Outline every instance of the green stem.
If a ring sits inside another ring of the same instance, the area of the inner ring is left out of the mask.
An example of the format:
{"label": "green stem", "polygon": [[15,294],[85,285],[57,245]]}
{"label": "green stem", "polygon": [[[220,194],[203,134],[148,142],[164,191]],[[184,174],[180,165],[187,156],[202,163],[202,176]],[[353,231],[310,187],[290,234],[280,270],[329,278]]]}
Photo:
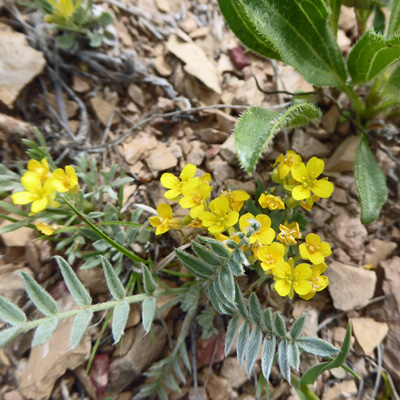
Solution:
{"label": "green stem", "polygon": [[357,114],[360,116],[362,116],[364,112],[364,105],[361,99],[355,92],[353,88],[347,85],[343,85],[341,88],[346,94],[348,97]]}
{"label": "green stem", "polygon": [[305,395],[308,400],[320,400],[320,399],[316,394],[311,391],[307,385],[300,385],[300,378],[294,375],[292,375],[292,381],[296,391],[300,391],[301,393]]}
{"label": "green stem", "polygon": [[370,120],[380,113],[382,111],[386,110],[399,104],[398,100],[390,99],[392,100],[387,100],[382,102],[376,106],[371,108],[368,110],[369,118]]}
{"label": "green stem", "polygon": [[119,244],[112,239],[99,229],[90,221],[77,209],[64,197],[63,199],[67,204],[76,214],[80,218],[97,234],[104,240],[127,257],[136,262],[141,262],[148,265],[148,261],[145,260],[138,256],[137,256],[124,247]]}

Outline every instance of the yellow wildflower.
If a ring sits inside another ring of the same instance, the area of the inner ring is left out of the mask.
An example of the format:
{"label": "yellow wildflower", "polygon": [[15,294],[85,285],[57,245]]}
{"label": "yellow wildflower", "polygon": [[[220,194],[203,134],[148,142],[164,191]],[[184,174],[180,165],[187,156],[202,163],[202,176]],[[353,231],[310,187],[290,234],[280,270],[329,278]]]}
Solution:
{"label": "yellow wildflower", "polygon": [[172,209],[169,205],[162,203],[157,208],[158,216],[150,217],[149,220],[151,225],[156,228],[156,235],[160,235],[170,230],[177,230],[182,229],[183,225],[183,221],[177,218],[173,218],[173,214]]}
{"label": "yellow wildflower", "polygon": [[282,210],[285,209],[285,205],[279,196],[268,195],[263,193],[260,197],[259,200],[259,204],[260,204],[262,208],[269,208],[270,211],[280,209]]}
{"label": "yellow wildflower", "polygon": [[239,224],[242,232],[247,233],[247,228],[252,224],[250,220],[254,220],[260,223],[261,228],[249,237],[250,244],[262,244],[266,245],[271,244],[275,237],[275,231],[271,227],[271,219],[266,215],[260,214],[255,217],[252,213],[247,213],[240,217]]}
{"label": "yellow wildflower", "polygon": [[51,180],[46,180],[43,185],[39,176],[33,172],[26,172],[20,180],[26,191],[14,193],[12,197],[14,204],[24,205],[25,204],[32,203],[31,208],[31,212],[35,214],[49,207],[58,207],[59,203],[54,200],[56,194],[53,185],[51,184]]}
{"label": "yellow wildflower", "polygon": [[68,192],[74,194],[78,192],[79,188],[78,178],[77,177],[74,168],[70,166],[66,166],[65,171],[62,169],[56,169],[52,174],[50,179],[51,183],[56,191],[63,193]]}
{"label": "yellow wildflower", "polygon": [[297,243],[295,239],[300,239],[302,236],[299,226],[297,222],[294,222],[290,224],[286,221],[285,221],[284,225],[280,224],[280,232],[277,236],[277,239],[286,246],[294,245]]}
{"label": "yellow wildflower", "polygon": [[306,243],[301,244],[299,247],[299,251],[302,259],[306,260],[310,260],[312,264],[319,264],[324,262],[325,257],[329,256],[332,252],[331,247],[327,242],[321,242],[321,238],[315,234],[311,233],[306,236]]}
{"label": "yellow wildflower", "polygon": [[35,173],[41,180],[42,182],[49,178],[50,176],[49,168],[47,160],[44,158],[40,161],[39,161],[32,159],[29,161],[27,167],[28,171]]}
{"label": "yellow wildflower", "polygon": [[311,211],[312,207],[313,206],[315,202],[319,200],[319,197],[315,195],[313,195],[313,196],[304,200],[300,201],[299,202],[300,206],[304,209],[308,211]]}
{"label": "yellow wildflower", "polygon": [[274,268],[284,263],[285,248],[283,244],[274,242],[270,245],[260,247],[257,251],[257,257],[261,262],[261,266],[264,271],[268,271],[272,270],[273,273]]}
{"label": "yellow wildflower", "polygon": [[183,169],[181,173],[179,179],[174,175],[170,173],[165,173],[161,176],[160,181],[163,186],[169,190],[164,194],[164,197],[170,200],[176,199],[178,196],[182,195],[182,190],[185,185],[189,183],[196,185],[199,181],[198,177],[194,178],[196,171],[196,166],[191,164],[187,164]]}
{"label": "yellow wildflower", "polygon": [[[66,18],[69,18],[73,16],[75,12],[79,7],[81,3],[81,0],[77,0],[76,2],[73,0],[48,0],[48,1],[52,7],[54,16],[58,16]],[[52,22],[52,21],[51,17],[50,20],[48,17],[47,22]]]}
{"label": "yellow wildflower", "polygon": [[288,150],[286,154],[281,154],[276,160],[274,166],[278,163],[279,163],[278,168],[278,175],[281,180],[285,178],[290,173],[293,166],[301,162],[302,160],[301,156],[296,153],[292,150]]}
{"label": "yellow wildflower", "polygon": [[193,219],[199,217],[200,213],[204,211],[204,204],[205,200],[209,197],[212,188],[207,182],[201,182],[197,184],[186,184],[182,189],[182,193],[184,197],[180,199],[179,203],[182,208],[190,208],[190,215]]}
{"label": "yellow wildflower", "polygon": [[327,269],[327,265],[324,263],[315,265],[314,263],[311,267],[312,275],[309,279],[309,281],[312,285],[312,289],[305,295],[301,295],[300,297],[306,300],[310,300],[316,293],[318,291],[322,291],[328,286],[329,282],[328,277],[321,274]]}
{"label": "yellow wildflower", "polygon": [[55,228],[45,223],[39,222],[35,224],[34,224],[38,231],[44,234],[45,235],[49,236],[53,234],[55,230]]}
{"label": "yellow wildflower", "polygon": [[307,163],[307,167],[303,163],[299,163],[293,166],[291,169],[292,176],[297,183],[295,185],[292,189],[292,195],[294,199],[299,201],[307,199],[312,196],[311,192],[321,198],[326,198],[330,197],[334,189],[334,185],[326,179],[317,180],[316,178],[323,172],[324,166],[324,161],[313,156]]}
{"label": "yellow wildflower", "polygon": [[243,206],[245,201],[247,201],[250,197],[250,196],[246,191],[240,190],[236,190],[232,191],[228,190],[223,192],[222,191],[221,196],[225,197],[228,199],[230,208],[236,211],[240,211],[240,210]]}
{"label": "yellow wildflower", "polygon": [[278,294],[283,297],[289,295],[289,298],[293,298],[294,292],[298,293],[300,295],[307,295],[313,287],[309,281],[312,275],[312,271],[309,265],[304,263],[294,267],[294,261],[291,257],[288,262],[276,267],[274,270],[274,280],[276,281],[274,287]]}
{"label": "yellow wildflower", "polygon": [[229,206],[229,201],[224,197],[218,197],[210,202],[209,208],[212,212],[203,211],[199,217],[202,221],[203,226],[208,227],[208,231],[213,234],[220,233],[224,231],[229,227],[234,226],[237,222],[240,214],[236,211],[230,211]]}

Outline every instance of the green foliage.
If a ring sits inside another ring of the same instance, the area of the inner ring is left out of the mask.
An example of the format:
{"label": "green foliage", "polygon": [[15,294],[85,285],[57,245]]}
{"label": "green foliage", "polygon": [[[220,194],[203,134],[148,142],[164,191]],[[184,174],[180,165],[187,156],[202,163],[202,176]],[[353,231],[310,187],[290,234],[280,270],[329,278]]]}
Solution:
{"label": "green foliage", "polygon": [[255,167],[264,149],[278,132],[285,128],[294,128],[306,125],[312,120],[321,117],[321,111],[310,103],[300,103],[283,112],[270,111],[259,107],[252,107],[242,115],[235,127],[234,132],[236,150],[240,161],[242,165],[248,173],[251,173]]}
{"label": "green foliage", "polygon": [[214,318],[216,314],[215,309],[211,307],[202,310],[200,314],[198,315],[197,320],[200,326],[203,328],[203,332],[202,337],[204,338],[208,338],[214,333],[218,333],[217,329],[214,326]]}
{"label": "green foliage", "polygon": [[[114,344],[119,342],[124,332],[130,311],[130,305],[125,301],[121,301],[114,307],[113,312],[112,333],[114,340]],[[149,299],[145,299],[143,303],[143,309],[144,307],[144,303]],[[146,327],[148,326],[149,322],[146,320]],[[151,326],[152,320],[151,318],[150,324]],[[143,317],[143,324],[145,320]],[[153,314],[154,316],[154,309]]]}
{"label": "green foliage", "polygon": [[399,59],[400,55],[400,36],[396,36],[391,38],[387,38],[383,35],[377,34],[372,30],[368,30],[356,44],[348,56],[347,65],[348,69],[354,84],[368,83]]}
{"label": "green foliage", "polygon": [[389,21],[388,30],[388,36],[391,37],[400,32],[400,0],[393,0],[391,13]]}
{"label": "green foliage", "polygon": [[341,0],[326,0],[326,4],[330,9],[330,15],[329,19],[331,27],[335,35],[337,34],[338,24],[340,13],[342,2]]}
{"label": "green foliage", "polygon": [[360,198],[361,206],[361,219],[362,223],[367,224],[378,218],[381,208],[386,201],[387,195],[387,189],[385,177],[374,157],[369,146],[367,137],[363,134],[361,134],[356,148],[355,167],[355,180]]}

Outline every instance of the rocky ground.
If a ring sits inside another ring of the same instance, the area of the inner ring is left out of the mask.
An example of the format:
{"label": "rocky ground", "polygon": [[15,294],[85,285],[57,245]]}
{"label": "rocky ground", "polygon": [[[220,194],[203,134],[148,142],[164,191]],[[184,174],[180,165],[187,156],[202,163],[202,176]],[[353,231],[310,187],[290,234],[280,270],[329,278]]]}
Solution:
{"label": "rocky ground", "polygon": [[[291,96],[263,94],[257,86],[255,78],[264,90],[314,90],[293,68],[245,52],[225,24],[215,1],[197,0],[108,0],[101,4],[115,15],[114,26],[120,40],[114,48],[107,47],[88,53],[69,54],[53,52],[49,41],[41,39],[37,13],[8,4],[0,12],[0,161],[12,168],[18,158],[26,159],[21,138],[32,138],[33,127],[37,126],[46,138],[51,152],[60,164],[74,161],[80,154],[91,154],[102,167],[118,163],[135,181],[124,189],[126,209],[140,203],[154,207],[165,201],[159,179],[164,171],[179,173],[186,163],[194,164],[202,171],[211,173],[216,191],[233,187],[255,193],[257,178],[267,186],[272,163],[280,152],[293,148],[305,159],[316,156],[326,160],[326,172],[336,188],[331,199],[324,201],[308,215],[311,222],[309,229],[320,234],[333,246],[328,268],[329,288],[310,301],[272,297],[270,302],[287,316],[295,318],[305,312],[309,316],[308,335],[318,335],[340,347],[348,319],[354,324],[354,341],[348,363],[363,379],[358,382],[341,368],[323,376],[316,389],[324,400],[347,399],[383,399],[389,387],[394,400],[400,381],[399,355],[400,345],[400,249],[399,166],[400,146],[394,141],[381,141],[383,122],[378,120],[373,128],[377,142],[374,151],[388,180],[390,195],[379,220],[366,227],[360,223],[358,196],[353,177],[354,153],[357,137],[350,123],[341,121],[337,107],[324,99],[318,103],[324,113],[322,120],[305,128],[278,134],[252,176],[242,171],[237,160],[231,133],[238,116],[250,105],[281,109],[290,104]],[[133,307],[122,347],[113,347],[109,328],[100,342],[88,377],[84,370],[105,318],[101,316],[77,350],[67,352],[71,320],[61,324],[48,345],[29,350],[32,336],[28,333],[0,352],[0,397],[7,400],[32,399],[131,399],[145,382],[142,374],[157,360],[167,355],[182,322],[181,310],[176,306],[163,315],[164,325],[155,324],[152,335],[144,336],[139,308]],[[65,311],[72,305],[52,257],[56,252],[49,241],[32,242],[36,235],[26,227],[18,231],[0,235],[0,294],[29,309],[17,271],[23,270],[35,277],[58,301]],[[219,333],[204,341],[196,331],[197,373],[202,399],[255,399],[255,385],[238,365],[235,355],[223,358],[225,320],[219,320]],[[351,9],[345,8],[339,23],[339,42],[345,55],[355,38],[356,22]],[[105,301],[108,293],[99,267],[78,272],[93,296]],[[160,239],[151,238],[151,251],[157,266],[182,239],[179,235],[172,233]],[[271,399],[297,399],[293,390],[281,379],[276,368],[270,382]],[[194,399],[192,376],[179,393],[169,393],[171,399]],[[317,362],[314,357],[302,360],[304,368]],[[135,251],[148,255],[149,248],[137,245]],[[180,282],[163,277],[165,285],[176,285]],[[387,121],[387,125],[395,126],[400,121]],[[346,105],[346,99],[339,96],[339,103]]]}

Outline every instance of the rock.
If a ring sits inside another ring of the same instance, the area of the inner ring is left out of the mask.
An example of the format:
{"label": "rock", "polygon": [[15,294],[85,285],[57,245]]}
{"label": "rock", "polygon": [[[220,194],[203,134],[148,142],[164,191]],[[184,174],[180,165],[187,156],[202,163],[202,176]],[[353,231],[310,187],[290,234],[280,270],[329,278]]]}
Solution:
{"label": "rock", "polygon": [[339,28],[346,32],[354,31],[357,24],[355,12],[354,8],[345,7],[341,7],[339,20],[338,24]]}
{"label": "rock", "polygon": [[235,144],[235,140],[233,135],[230,135],[222,145],[221,144],[220,153],[221,157],[230,164],[233,165],[237,165],[238,162],[238,158],[236,152]]}
{"label": "rock", "polygon": [[137,329],[135,340],[133,345],[126,355],[120,358],[114,358],[111,364],[108,390],[120,393],[133,382],[138,379],[145,370],[158,358],[162,351],[166,342],[166,333],[163,327],[153,323],[152,330],[152,335],[146,335],[143,327],[139,326]]}
{"label": "rock", "polygon": [[0,23],[0,102],[4,103],[7,107],[12,108],[17,98],[24,87],[28,84],[38,75],[42,72],[46,64],[45,58],[43,54],[29,46],[25,35],[14,31],[6,24]]}
{"label": "rock", "polygon": [[96,267],[87,269],[78,269],[77,272],[79,278],[82,282],[85,288],[87,288],[92,295],[102,294],[108,292],[107,285],[105,281],[103,272],[101,266]]}
{"label": "rock", "polygon": [[153,170],[159,171],[163,171],[172,168],[176,166],[178,162],[177,158],[173,155],[171,151],[167,148],[165,144],[161,142],[159,142],[157,147],[150,153],[147,159],[147,163],[149,167]]}
{"label": "rock", "polygon": [[329,284],[328,288],[333,301],[334,307],[339,310],[348,311],[356,308],[365,306],[374,295],[375,287],[377,278],[375,272],[343,264],[337,261],[331,261],[329,266],[325,273],[325,274],[329,279]]}
{"label": "rock", "polygon": [[330,134],[334,133],[335,132],[338,121],[338,119],[340,115],[338,108],[336,106],[332,106],[329,111],[324,114],[321,120],[321,123],[325,130]]}
{"label": "rock", "polygon": [[335,188],[333,194],[332,192],[332,197],[331,197],[334,202],[340,204],[347,204],[348,202],[347,198],[347,194],[346,190],[336,187]]}
{"label": "rock", "polygon": [[8,392],[4,394],[4,400],[24,400],[24,399],[20,393],[16,390],[15,390]]}
{"label": "rock", "polygon": [[162,76],[167,77],[171,75],[173,71],[173,67],[167,62],[165,57],[164,55],[160,55],[155,58],[155,66],[158,73]]}
{"label": "rock", "polygon": [[122,146],[122,153],[127,163],[133,165],[147,153],[147,151],[151,150],[157,147],[158,143],[157,139],[153,136],[145,133],[141,133],[132,140],[124,142]]}
{"label": "rock", "polygon": [[169,0],[155,0],[157,7],[161,12],[167,13],[171,12],[171,8],[169,2]]}
{"label": "rock", "polygon": [[250,195],[254,195],[256,190],[256,184],[253,180],[245,182],[239,181],[241,180],[232,179],[228,179],[226,182],[226,188],[228,189],[232,189],[232,187],[236,190],[243,190],[250,194]]}
{"label": "rock", "polygon": [[203,387],[199,386],[198,389],[198,393],[196,394],[194,387],[190,388],[188,396],[188,400],[208,400],[207,392],[206,391]]}
{"label": "rock", "polygon": [[12,117],[8,115],[0,113],[0,131],[4,132],[7,135],[15,135],[20,136],[26,138],[32,137],[34,127],[31,124]]}
{"label": "rock", "polygon": [[211,400],[225,400],[231,398],[232,389],[227,380],[211,372],[207,385],[206,389]]}
{"label": "rock", "polygon": [[235,170],[229,166],[227,162],[223,160],[217,155],[214,159],[206,161],[206,165],[208,169],[212,172],[212,175],[214,179],[219,185],[223,184],[229,178],[235,178]]}
{"label": "rock", "polygon": [[[70,350],[70,335],[74,320],[75,319],[71,318],[60,322],[57,328],[49,341],[42,345],[31,349],[27,366],[22,375],[19,390],[23,396],[32,400],[45,400],[49,399],[55,383],[68,369],[73,370],[81,365],[89,358],[91,347],[90,337],[86,334],[80,343],[74,350]],[[71,295],[58,300],[60,310],[66,311],[76,307]]]}
{"label": "rock", "polygon": [[[78,104],[74,101],[68,100],[67,96],[63,94],[63,99],[64,101],[66,114],[69,120],[70,119],[74,118],[79,108]],[[46,93],[46,99],[47,103],[55,110],[59,110],[56,94],[52,93]],[[46,115],[50,115],[48,110],[46,107],[45,101],[41,98],[40,98],[35,101],[38,108]],[[68,121],[71,122],[73,121]]]}
{"label": "rock", "polygon": [[223,363],[221,370],[221,376],[226,379],[231,387],[235,388],[239,387],[249,380],[244,369],[239,364],[236,357],[228,357]]}
{"label": "rock", "polygon": [[246,67],[250,65],[250,61],[246,54],[241,46],[236,46],[228,51],[229,56],[232,62],[235,66],[237,69],[241,70]]}
{"label": "rock", "polygon": [[304,160],[307,160],[314,156],[323,157],[332,153],[329,147],[300,129],[296,129],[293,134],[292,139],[292,149],[301,155]]}
{"label": "rock", "polygon": [[144,107],[145,103],[145,99],[143,91],[138,85],[134,84],[130,84],[128,88],[128,94],[131,99],[138,105],[141,107]]}
{"label": "rock", "polygon": [[0,274],[0,294],[7,299],[12,302],[20,306],[24,303],[25,295],[25,289],[21,279],[20,279],[17,272],[24,272],[33,277],[32,271],[27,268],[21,268],[21,269]]}
{"label": "rock", "polygon": [[187,156],[186,158],[186,162],[194,165],[199,166],[201,165],[203,161],[205,156],[205,152],[199,147],[190,152]]}
{"label": "rock", "polygon": [[73,83],[72,88],[73,88],[75,92],[82,93],[86,92],[90,90],[90,86],[87,80],[83,79],[81,76],[77,75],[73,75]]}
{"label": "rock", "polygon": [[188,18],[180,24],[180,28],[185,32],[188,34],[193,31],[197,29],[198,27],[197,23],[194,19],[189,17],[190,18]]}
{"label": "rock", "polygon": [[206,37],[210,32],[210,27],[206,26],[198,28],[191,32],[190,33],[189,35],[191,39],[197,39]]}
{"label": "rock", "polygon": [[342,52],[346,53],[350,50],[352,42],[351,40],[342,29],[338,29],[337,36],[337,41],[340,48]]}
{"label": "rock", "polygon": [[377,322],[371,318],[352,318],[353,332],[356,339],[363,351],[365,355],[371,355],[374,349],[381,343],[388,333],[389,327],[387,323],[383,323]]}
{"label": "rock", "polygon": [[371,265],[374,269],[378,266],[380,262],[386,260],[394,252],[397,247],[397,243],[391,242],[386,241],[375,238],[367,245],[366,249],[366,253],[364,259],[364,264]]}
{"label": "rock", "polygon": [[321,139],[325,139],[329,138],[331,134],[324,129],[322,128],[316,128],[311,126],[306,129],[306,133],[314,137],[319,140]]}
{"label": "rock", "polygon": [[[0,237],[6,247],[25,247],[28,242],[32,241],[34,237],[32,228],[23,227],[16,230],[9,232],[1,234]],[[2,220],[4,221],[0,224],[0,228],[3,228],[13,223],[7,220]],[[19,217],[12,214],[10,214],[9,217],[16,217],[17,220]]]}
{"label": "rock", "polygon": [[357,136],[348,136],[337,148],[333,154],[329,159],[326,164],[325,171],[330,172],[337,172],[354,171],[354,163],[355,151],[358,140]]}
{"label": "rock", "polygon": [[307,319],[307,324],[306,324],[303,332],[303,336],[316,336],[316,330],[318,325],[318,321],[320,312],[309,304],[308,301],[299,300],[294,303],[294,305],[292,313],[294,318],[298,318],[302,315],[306,315]]}
{"label": "rock", "polygon": [[377,149],[374,153],[380,166],[382,170],[386,177],[394,168],[395,168],[397,164],[396,163],[393,159],[388,156],[388,154],[383,151],[379,149]]}
{"label": "rock", "polygon": [[212,128],[207,128],[197,132],[197,135],[201,141],[210,144],[215,144],[222,143],[228,138],[229,134],[225,132]]}
{"label": "rock", "polygon": [[214,363],[219,362],[225,359],[224,351],[225,345],[226,332],[220,332],[219,334],[213,333],[209,338],[205,338],[201,337],[196,340],[196,352],[197,366],[200,367],[205,365],[209,365],[211,361]]}
{"label": "rock", "polygon": [[[346,328],[342,327],[334,327],[332,330],[332,336],[333,343],[336,347],[341,348],[344,342],[345,337],[346,333]],[[351,340],[351,346],[353,346],[355,341],[354,337],[352,335]]]}
{"label": "rock", "polygon": [[238,120],[237,118],[226,113],[220,110],[214,110],[217,112],[215,112],[218,124],[219,129],[229,134],[230,135],[233,131],[234,127]]}
{"label": "rock", "polygon": [[99,97],[95,97],[90,99],[90,103],[97,117],[102,123],[103,125],[107,126],[110,118],[113,113],[113,119],[111,125],[115,125],[121,121],[120,116],[115,112],[119,109],[117,107]]}
{"label": "rock", "polygon": [[169,147],[170,152],[177,158],[181,158],[183,154],[182,151],[182,149],[178,142],[173,142]]}
{"label": "rock", "polygon": [[356,384],[353,380],[350,380],[336,383],[332,386],[327,386],[325,391],[322,397],[322,400],[345,400],[354,399],[358,392]]}

